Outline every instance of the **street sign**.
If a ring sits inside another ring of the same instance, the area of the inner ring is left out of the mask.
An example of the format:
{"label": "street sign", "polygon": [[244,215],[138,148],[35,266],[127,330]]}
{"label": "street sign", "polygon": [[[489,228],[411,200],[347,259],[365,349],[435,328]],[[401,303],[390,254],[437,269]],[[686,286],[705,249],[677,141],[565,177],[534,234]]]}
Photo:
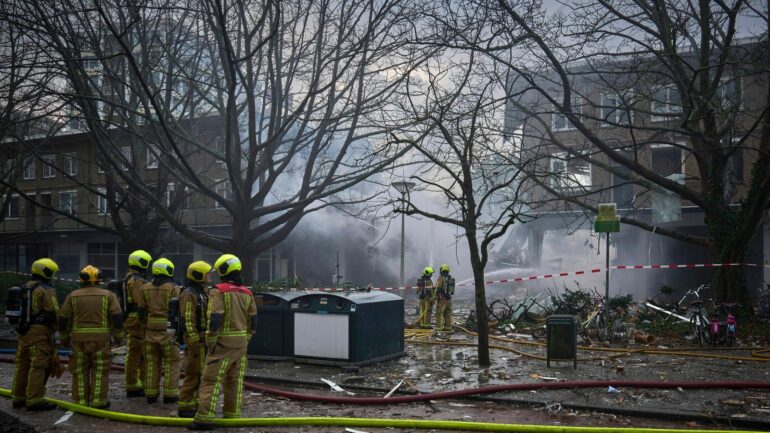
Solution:
{"label": "street sign", "polygon": [[604,204],[600,204],[598,210],[598,214],[595,221],[594,228],[595,232],[600,233],[605,233],[620,232],[620,217],[617,215],[615,203],[606,203]]}

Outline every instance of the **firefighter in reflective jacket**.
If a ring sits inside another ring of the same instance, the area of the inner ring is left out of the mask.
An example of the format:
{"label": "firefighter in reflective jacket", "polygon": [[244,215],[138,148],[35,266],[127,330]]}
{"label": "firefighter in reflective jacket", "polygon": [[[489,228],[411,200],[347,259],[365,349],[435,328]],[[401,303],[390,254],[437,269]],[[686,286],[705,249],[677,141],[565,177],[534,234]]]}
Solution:
{"label": "firefighter in reflective jacket", "polygon": [[449,274],[450,268],[446,263],[440,266],[440,275],[436,282],[436,331],[443,332],[452,332],[452,309],[451,298],[454,293],[454,278]]}
{"label": "firefighter in reflective jacket", "polygon": [[129,271],[124,278],[123,288],[125,300],[124,325],[127,341],[127,350],[125,360],[125,384],[127,397],[144,397],[144,393],[142,381],[146,373],[143,358],[143,344],[145,331],[143,323],[140,317],[140,313],[137,301],[142,297],[142,287],[147,283],[145,274],[152,259],[149,253],[143,250],[136,250],[129,255],[128,260]]}
{"label": "firefighter in reflective jacket", "polygon": [[208,329],[206,334],[207,354],[199,392],[199,402],[194,422],[187,427],[192,430],[212,430],[220,387],[224,393],[223,417],[228,418],[239,418],[242,400],[243,378],[247,364],[246,357],[246,347],[251,336],[255,332],[257,315],[256,304],[252,293],[242,282],[240,275],[242,266],[240,261],[235,255],[225,254],[216,261],[214,266],[220,277],[220,284],[215,285],[209,292],[208,317]]}
{"label": "firefighter in reflective jacket", "polygon": [[12,389],[12,407],[19,408],[26,406],[28,410],[49,410],[57,407],[45,401],[45,385],[50,374],[55,350],[54,334],[57,324],[57,316],[59,308],[55,290],[50,284],[53,276],[59,269],[57,264],[49,258],[43,258],[34,262],[31,267],[32,279],[25,284],[24,290],[31,291],[27,305],[30,321],[23,320],[17,328],[19,332],[18,344],[15,359],[15,368]]}
{"label": "firefighter in reflective jacket", "polygon": [[144,385],[144,391],[148,403],[157,403],[160,393],[160,382],[161,370],[163,375],[163,403],[178,403],[179,366],[180,354],[178,345],[174,340],[174,336],[168,331],[169,305],[172,299],[178,299],[180,292],[180,287],[173,282],[174,264],[164,257],[155,261],[152,266],[153,280],[142,287],[142,296],[138,301],[138,307],[146,312],[144,347],[144,359],[146,371]]}
{"label": "firefighter in reflective jacket", "polygon": [[110,349],[110,340],[111,334],[116,346],[122,344],[123,334],[123,316],[116,293],[95,286],[102,280],[102,271],[88,264],[79,273],[81,288],[70,293],[66,298],[60,311],[59,326],[63,346],[72,345],[72,352],[69,362],[69,368],[72,375],[72,398],[76,403],[102,409],[109,407],[110,403],[108,399],[109,378],[112,356]]}
{"label": "firefighter in reflective jacket", "polygon": [[179,418],[193,418],[197,405],[198,390],[206,352],[205,339],[205,325],[208,296],[204,284],[212,267],[204,261],[197,261],[189,265],[186,276],[186,285],[180,296],[180,327],[185,345],[183,366],[185,377],[180,390],[178,410]]}
{"label": "firefighter in reflective jacket", "polygon": [[426,267],[423,272],[423,274],[418,280],[418,294],[420,311],[419,324],[420,328],[431,329],[431,319],[433,307],[435,300],[435,290],[432,279],[434,271],[432,267]]}

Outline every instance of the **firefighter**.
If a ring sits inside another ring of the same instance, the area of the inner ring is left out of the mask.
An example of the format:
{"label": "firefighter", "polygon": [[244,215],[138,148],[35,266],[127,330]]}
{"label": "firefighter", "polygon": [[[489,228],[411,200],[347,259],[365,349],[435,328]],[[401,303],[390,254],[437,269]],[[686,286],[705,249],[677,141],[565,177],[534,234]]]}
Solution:
{"label": "firefighter", "polygon": [[125,276],[123,282],[123,291],[125,299],[124,322],[124,328],[127,340],[127,350],[125,358],[125,384],[127,397],[141,397],[145,396],[142,381],[145,375],[145,364],[143,360],[143,345],[145,330],[140,315],[145,313],[140,312],[137,301],[142,298],[142,288],[146,283],[146,273],[152,258],[145,250],[136,250],[129,255],[128,260],[129,271]]}
{"label": "firefighter", "polygon": [[433,307],[435,300],[435,290],[432,279],[434,271],[432,267],[429,266],[424,268],[422,276],[418,280],[418,294],[420,311],[419,324],[420,328],[431,329],[431,319]]}
{"label": "firefighter", "polygon": [[60,312],[59,327],[63,346],[72,346],[72,352],[69,362],[69,368],[72,375],[72,398],[77,403],[95,408],[104,409],[111,405],[108,399],[109,379],[112,357],[110,342],[111,335],[116,346],[122,345],[123,335],[123,316],[116,293],[96,286],[102,279],[102,272],[94,266],[88,265],[79,272],[81,288],[70,293],[66,298]]}
{"label": "firefighter", "polygon": [[239,418],[241,409],[243,380],[246,364],[246,350],[249,339],[255,333],[257,314],[256,305],[252,292],[242,283],[241,274],[242,265],[238,257],[231,254],[224,254],[216,261],[214,267],[217,271],[221,282],[213,287],[209,293],[208,316],[208,327],[206,335],[207,354],[199,392],[199,402],[193,423],[187,427],[192,430],[212,430],[220,387],[224,390],[223,418]]}
{"label": "firefighter", "polygon": [[211,265],[203,261],[196,261],[189,265],[186,275],[186,285],[180,296],[180,328],[185,346],[183,366],[185,377],[180,390],[178,412],[179,418],[193,418],[198,403],[197,399],[200,380],[206,353],[205,338],[205,324],[208,299],[207,289],[203,287],[212,268]]}
{"label": "firefighter", "polygon": [[440,266],[440,275],[436,282],[436,332],[452,332],[452,308],[451,299],[454,293],[454,279],[450,274],[450,268],[446,263]]}
{"label": "firefighter", "polygon": [[173,282],[174,265],[169,259],[161,258],[152,263],[153,280],[142,287],[142,296],[138,301],[138,307],[146,312],[144,347],[145,377],[144,384],[144,392],[148,403],[157,403],[160,393],[160,377],[163,372],[163,403],[178,403],[178,388],[180,352],[172,334],[168,332],[169,307],[173,299],[177,300],[180,293],[180,287]]}
{"label": "firefighter", "polygon": [[57,406],[45,401],[45,386],[51,370],[56,348],[54,338],[59,307],[55,289],[51,285],[51,278],[60,268],[51,258],[41,258],[33,263],[31,269],[32,277],[21,290],[30,291],[29,302],[24,303],[24,307],[29,310],[20,314],[23,318],[16,327],[19,334],[12,389],[12,408],[21,408],[26,406],[27,410],[51,410]]}

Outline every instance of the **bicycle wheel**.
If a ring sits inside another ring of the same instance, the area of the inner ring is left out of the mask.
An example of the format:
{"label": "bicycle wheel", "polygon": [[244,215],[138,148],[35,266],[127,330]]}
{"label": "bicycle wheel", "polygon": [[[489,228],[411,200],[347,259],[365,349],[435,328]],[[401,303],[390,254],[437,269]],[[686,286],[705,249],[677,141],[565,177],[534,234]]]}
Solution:
{"label": "bicycle wheel", "polygon": [[693,337],[693,341],[703,348],[704,340],[705,327],[700,315],[693,315],[690,320],[690,324],[691,330]]}
{"label": "bicycle wheel", "polygon": [[604,315],[599,312],[590,322],[587,327],[590,336],[601,342],[606,341],[608,336],[607,333],[607,326],[606,319]]}
{"label": "bicycle wheel", "polygon": [[609,328],[609,340],[613,342],[621,342],[627,339],[627,329],[625,325],[621,319],[614,320]]}

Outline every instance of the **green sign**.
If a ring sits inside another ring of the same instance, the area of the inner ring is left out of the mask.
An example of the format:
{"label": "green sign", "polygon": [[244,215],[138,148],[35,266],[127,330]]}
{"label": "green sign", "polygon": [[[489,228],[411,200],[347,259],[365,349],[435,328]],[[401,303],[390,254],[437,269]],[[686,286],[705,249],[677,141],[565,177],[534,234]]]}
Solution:
{"label": "green sign", "polygon": [[594,226],[595,233],[603,233],[620,232],[620,218],[616,213],[616,204],[614,203],[599,204],[598,214]]}

